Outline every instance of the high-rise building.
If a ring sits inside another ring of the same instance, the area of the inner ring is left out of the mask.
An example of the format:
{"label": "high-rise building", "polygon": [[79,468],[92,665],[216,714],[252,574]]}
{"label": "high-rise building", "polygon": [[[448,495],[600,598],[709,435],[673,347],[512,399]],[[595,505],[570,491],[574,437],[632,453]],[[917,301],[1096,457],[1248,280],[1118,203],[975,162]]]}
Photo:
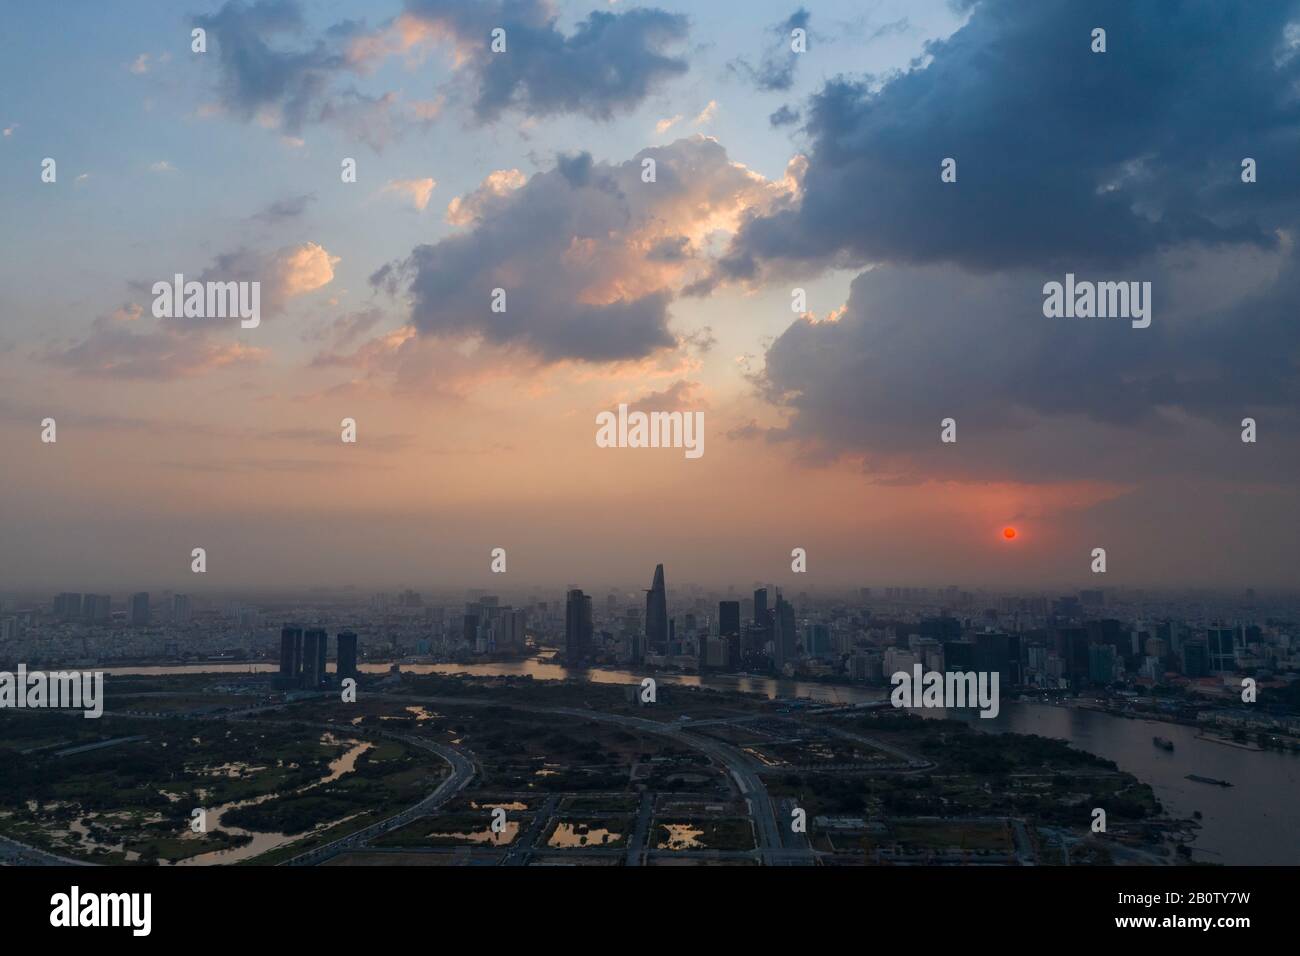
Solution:
{"label": "high-rise building", "polygon": [[140,592],[132,595],[129,606],[130,613],[129,618],[132,626],[147,626],[150,622],[150,609],[149,594],[145,592]]}
{"label": "high-rise building", "polygon": [[280,662],[279,673],[275,682],[276,686],[282,689],[298,686],[302,651],[303,633],[300,627],[290,625],[282,628],[281,633]]}
{"label": "high-rise building", "polygon": [[191,598],[186,594],[179,594],[173,594],[172,603],[171,619],[175,623],[188,623],[191,618]]}
{"label": "high-rise building", "polygon": [[299,673],[299,687],[315,689],[311,681],[317,654],[318,630],[308,629],[303,632],[300,661],[301,665]]}
{"label": "high-rise building", "polygon": [[314,675],[317,687],[325,682],[328,641],[327,632],[320,629],[318,641],[316,666]]}
{"label": "high-rise building", "polygon": [[772,616],[773,622],[774,662],[778,670],[797,659],[797,634],[793,606],[783,598],[779,590],[776,594],[776,602]]}
{"label": "high-rise building", "polygon": [[527,611],[523,608],[513,608],[508,610],[504,617],[510,621],[510,650],[517,652],[523,651],[526,645]]}
{"label": "high-rise building", "polygon": [[1182,651],[1183,657],[1183,670],[1186,677],[1193,678],[1208,677],[1210,672],[1208,647],[1206,641],[1198,640],[1187,640],[1183,645]]}
{"label": "high-rise building", "polygon": [[667,648],[669,641],[665,580],[663,564],[658,564],[655,570],[651,588],[646,593],[646,642],[649,649],[662,654]]}
{"label": "high-rise building", "polygon": [[953,640],[943,642],[944,669],[948,672],[961,673],[975,670],[976,646],[974,642]]}
{"label": "high-rise building", "polygon": [[1209,668],[1212,673],[1228,673],[1236,670],[1236,628],[1220,627],[1209,627],[1207,640],[1209,659]]}
{"label": "high-rise building", "polygon": [[923,637],[935,639],[941,642],[956,641],[961,637],[961,624],[956,618],[945,616],[921,619],[917,627],[917,632]]}
{"label": "high-rise building", "polygon": [[1108,684],[1113,681],[1116,655],[1114,647],[1107,644],[1093,644],[1088,647],[1089,661],[1089,677],[1092,682],[1099,684]]}
{"label": "high-rise building", "polygon": [[1130,635],[1124,631],[1123,624],[1118,620],[1109,618],[1101,620],[1094,620],[1086,622],[1087,638],[1089,645],[1096,644],[1106,644],[1114,648],[1117,658],[1123,658],[1131,643]]}
{"label": "high-rise building", "polygon": [[719,626],[718,633],[721,638],[740,634],[740,601],[720,601],[719,606]]}
{"label": "high-rise building", "polygon": [[[1018,635],[1013,635],[1002,632],[987,631],[975,635],[975,670],[983,672],[998,672],[1000,686],[1004,688],[1020,684],[1020,643]],[[1085,676],[1088,671],[1087,645],[1085,640],[1081,640],[1082,652],[1084,656],[1084,665],[1079,676]]]}
{"label": "high-rise building", "polygon": [[82,594],[65,592],[57,595],[54,600],[53,607],[53,613],[55,617],[64,620],[73,620],[81,618],[83,611]]}
{"label": "high-rise building", "polygon": [[806,651],[810,656],[820,658],[828,657],[831,653],[831,634],[829,625],[821,623],[814,623],[807,626]]}
{"label": "high-rise building", "polygon": [[884,651],[882,661],[882,669],[886,678],[890,678],[897,673],[910,673],[917,662],[913,653],[908,650],[897,647],[887,647]]}
{"label": "high-rise building", "polygon": [[702,650],[699,656],[700,671],[708,669],[718,670],[728,668],[730,664],[729,654],[730,648],[729,638],[723,637],[719,638],[701,638]]}
{"label": "high-rise building", "polygon": [[754,622],[762,626],[766,626],[768,622],[768,610],[767,601],[768,593],[766,588],[759,588],[754,591],[753,599],[754,609]]}
{"label": "high-rise building", "polygon": [[567,592],[566,607],[565,653],[568,660],[573,661],[580,660],[590,655],[594,633],[591,596],[585,594],[579,589],[574,589]]}
{"label": "high-rise building", "polygon": [[357,650],[358,642],[357,635],[351,631],[342,631],[337,634],[337,676],[340,682],[346,678],[356,679],[358,675],[357,664]]}
{"label": "high-rise building", "polygon": [[1054,631],[1056,656],[1061,660],[1064,675],[1075,687],[1079,681],[1087,678],[1089,666],[1088,653],[1088,630],[1083,627],[1056,627]]}
{"label": "high-rise building", "polygon": [[300,634],[300,630],[295,628],[286,626],[281,629],[281,642],[279,664],[279,677],[284,678],[293,676],[293,669],[296,635]]}
{"label": "high-rise building", "polygon": [[327,640],[325,630],[312,628],[303,631],[301,685],[305,689],[317,689],[324,680],[324,657],[322,650]]}
{"label": "high-rise building", "polygon": [[87,594],[83,603],[83,613],[86,621],[92,624],[109,624],[111,617],[111,599],[109,595],[99,595]]}

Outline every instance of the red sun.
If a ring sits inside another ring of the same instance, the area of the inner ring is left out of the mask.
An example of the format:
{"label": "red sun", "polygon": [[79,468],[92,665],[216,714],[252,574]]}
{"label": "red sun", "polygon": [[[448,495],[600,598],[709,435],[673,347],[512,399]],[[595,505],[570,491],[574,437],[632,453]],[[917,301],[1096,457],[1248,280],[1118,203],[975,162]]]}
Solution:
{"label": "red sun", "polygon": [[1017,535],[1016,529],[1012,527],[1005,527],[1002,532],[1003,537],[1008,540],[1014,539]]}

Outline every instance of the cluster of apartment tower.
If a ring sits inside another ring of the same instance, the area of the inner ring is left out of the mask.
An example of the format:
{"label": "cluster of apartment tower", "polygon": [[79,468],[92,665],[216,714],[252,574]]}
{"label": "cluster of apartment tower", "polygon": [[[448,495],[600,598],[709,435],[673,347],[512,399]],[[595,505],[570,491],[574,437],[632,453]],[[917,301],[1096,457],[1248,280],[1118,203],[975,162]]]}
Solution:
{"label": "cluster of apartment tower", "polygon": [[[328,634],[324,629],[291,625],[281,628],[280,670],[275,682],[278,688],[315,690],[325,686]],[[357,678],[357,635],[349,630],[337,633],[336,679]]]}

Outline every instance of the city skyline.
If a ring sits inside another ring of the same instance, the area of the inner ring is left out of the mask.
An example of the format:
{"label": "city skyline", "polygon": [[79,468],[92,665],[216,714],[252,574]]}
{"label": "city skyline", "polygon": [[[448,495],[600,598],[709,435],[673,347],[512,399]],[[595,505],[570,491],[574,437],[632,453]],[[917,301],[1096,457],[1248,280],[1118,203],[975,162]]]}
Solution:
{"label": "city skyline", "polygon": [[[0,707],[63,685],[70,666],[95,688],[9,722],[19,748],[43,727],[109,720],[104,732],[13,755],[61,778],[97,765],[73,809],[31,798],[32,777],[7,782],[8,816],[0,858],[40,865],[65,860],[179,865],[376,862],[427,865],[947,865],[1286,864],[1300,836],[1284,808],[1300,743],[1296,595],[1131,592],[1092,588],[1052,596],[893,586],[816,593],[765,580],[721,591],[678,580],[671,566],[645,565],[639,588],[328,591],[218,599],[196,594],[129,591],[118,605],[107,595],[64,592],[15,605],[0,595]],[[86,826],[120,788],[105,781],[158,751],[187,768],[154,793],[158,816],[128,806],[81,838],[58,823],[68,813]],[[182,824],[176,795],[202,783],[205,802],[214,776],[225,779],[206,839],[152,842],[153,830]],[[301,753],[293,786],[276,786],[287,753]],[[450,775],[409,773],[429,758],[444,761]],[[250,724],[259,760],[246,763]],[[783,825],[806,808],[803,828]]]}

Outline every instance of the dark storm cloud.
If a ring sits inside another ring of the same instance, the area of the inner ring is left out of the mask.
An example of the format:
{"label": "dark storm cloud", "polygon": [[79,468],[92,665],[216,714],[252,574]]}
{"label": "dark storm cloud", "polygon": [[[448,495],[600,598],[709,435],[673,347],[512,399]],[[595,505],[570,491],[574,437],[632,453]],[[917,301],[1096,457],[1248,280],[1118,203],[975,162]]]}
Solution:
{"label": "dark storm cloud", "polygon": [[[1149,329],[1134,330],[1125,319],[1049,319],[1042,315],[1041,277],[1029,273],[973,274],[941,266],[881,266],[856,277],[845,312],[836,322],[795,322],[770,345],[758,384],[767,399],[790,414],[785,426],[767,432],[765,438],[801,442],[812,457],[865,456],[869,470],[891,481],[914,474],[945,478],[1030,480],[1088,478],[1122,481],[1158,473],[1189,472],[1205,477],[1241,477],[1243,448],[1248,449],[1252,480],[1293,479],[1297,468],[1300,332],[1294,320],[1294,304],[1300,294],[1300,263],[1293,255],[1245,253],[1218,269],[1243,272],[1240,287],[1215,300],[1220,277],[1204,258],[1151,265],[1155,317]],[[1269,443],[1243,447],[1239,422],[1247,415],[1268,423]],[[951,416],[959,425],[956,445],[940,443],[940,422]]]}
{"label": "dark storm cloud", "polygon": [[[797,321],[772,343],[756,381],[762,394],[785,413],[783,426],[745,429],[744,436],[791,443],[811,458],[861,457],[877,482],[895,483],[931,478],[1040,481],[1080,478],[1125,482],[1160,476],[1292,483],[1300,469],[1300,328],[1293,315],[1300,292],[1300,261],[1294,245],[1300,223],[1300,96],[1300,34],[1295,3],[1243,6],[1191,0],[1163,5],[988,1],[949,39],[929,45],[925,61],[878,87],[841,76],[812,97],[803,113],[810,145],[802,195],[744,224],[714,274],[685,292],[705,293],[726,279],[752,284],[774,277],[865,266],[838,321]],[[1043,284],[1070,272],[1082,279],[1152,282],[1151,327],[1136,330],[1124,319],[1050,319],[1043,316]],[[1270,441],[1245,446],[1239,439],[1244,416],[1267,422]],[[939,442],[940,421],[951,416],[959,422],[956,445]],[[941,159],[958,160],[957,183],[940,182]],[[1241,182],[1242,158],[1258,160],[1259,182]],[[1106,28],[1108,52],[1091,53],[1091,30]]]}
{"label": "dark storm cloud", "polygon": [[[767,263],[821,267],[879,262],[948,262],[979,271],[1030,265],[1114,265],[1186,242],[1273,246],[1275,225],[1295,220],[1298,177],[1293,158],[1300,153],[1300,57],[1287,25],[1295,16],[1295,3],[1239,5],[1200,0],[1163,4],[989,1],[974,6],[968,23],[949,38],[927,46],[928,62],[875,88],[865,81],[839,77],[811,98],[804,113],[811,145],[804,194],[799,203],[750,222],[736,239],[722,275],[752,281]],[[1239,180],[1241,158],[1260,161],[1260,183],[1245,187]],[[1108,53],[1092,54],[1089,33],[1098,25],[1108,31]],[[947,156],[958,160],[958,183],[940,182],[940,162]]]}
{"label": "dark storm cloud", "polygon": [[229,0],[214,15],[194,17],[194,23],[208,31],[210,48],[215,45],[221,69],[220,90],[223,104],[244,119],[251,119],[264,107],[279,110],[288,131],[297,131],[305,122],[316,119],[326,103],[330,84],[349,64],[339,43],[356,30],[356,24],[343,24],[327,34],[332,42],[316,40],[297,50],[275,49],[270,44],[271,38],[299,37],[306,32],[301,10],[293,0],[261,0],[251,5],[234,0]]}
{"label": "dark storm cloud", "polygon": [[[335,123],[378,150],[411,125],[428,125],[403,110],[395,91],[369,95],[346,81],[348,76],[369,72],[384,58],[402,53],[410,43],[446,36],[454,42],[473,89],[473,112],[480,121],[490,121],[512,107],[534,116],[575,113],[602,120],[638,106],[661,83],[688,71],[687,61],[667,51],[688,36],[688,18],[651,7],[617,12],[593,11],[567,35],[559,29],[549,5],[539,0],[511,0],[497,3],[462,0],[408,0],[404,15],[371,31],[362,21],[342,21],[312,37],[296,0],[228,0],[215,14],[195,17],[194,23],[208,30],[221,70],[219,89],[222,106],[247,121],[266,111],[274,112],[291,134],[312,122]],[[490,51],[493,29],[506,30],[506,52]],[[412,26],[434,27],[433,37],[417,37]]]}
{"label": "dark storm cloud", "polygon": [[728,65],[729,70],[746,77],[760,90],[765,92],[789,90],[793,86],[795,69],[801,54],[794,52],[791,46],[792,31],[797,28],[807,30],[811,15],[806,9],[800,8],[772,28],[773,37],[764,52],[757,67],[740,57]]}
{"label": "dark storm cloud", "polygon": [[[670,55],[666,49],[688,37],[688,18],[651,7],[617,12],[593,11],[567,36],[557,26],[549,5],[538,0],[468,3],[461,0],[407,0],[408,15],[451,31],[467,54],[478,85],[473,109],[480,120],[492,120],[509,108],[518,108],[535,117],[573,112],[601,120],[637,107],[658,84],[687,72],[687,60]],[[492,30],[499,27],[506,31],[507,52],[494,55],[489,47]]]}
{"label": "dark storm cloud", "polygon": [[221,106],[245,122],[269,115],[283,130],[295,134],[311,123],[333,124],[378,152],[409,128],[428,128],[429,119],[404,108],[396,91],[370,94],[358,90],[350,78],[369,71],[373,65],[368,55],[383,32],[368,30],[363,21],[347,20],[326,28],[319,37],[312,37],[297,0],[262,0],[250,5],[237,0],[228,0],[215,15],[195,17],[194,22],[209,31],[209,49],[214,51],[220,70],[218,93]]}
{"label": "dark storm cloud", "polygon": [[313,192],[272,202],[251,217],[254,220],[269,225],[274,225],[301,217],[310,203],[316,200],[316,196]]}
{"label": "dark storm cloud", "polygon": [[784,104],[769,116],[769,122],[771,126],[776,127],[791,125],[798,122],[800,118],[800,112],[791,108],[788,104]]}

